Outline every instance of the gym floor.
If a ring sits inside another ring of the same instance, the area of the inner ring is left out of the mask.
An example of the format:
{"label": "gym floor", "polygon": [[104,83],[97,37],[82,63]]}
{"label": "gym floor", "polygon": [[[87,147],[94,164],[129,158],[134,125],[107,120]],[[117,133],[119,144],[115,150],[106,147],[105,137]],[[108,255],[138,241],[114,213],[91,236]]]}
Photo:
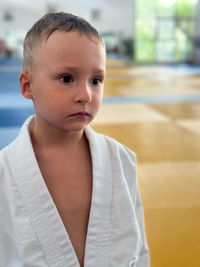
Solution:
{"label": "gym floor", "polygon": [[[107,67],[107,77],[105,83],[104,101],[100,111],[91,126],[97,131],[103,133],[116,139],[130,148],[137,154],[138,164],[138,176],[144,208],[145,222],[151,260],[151,267],[200,267],[200,261],[200,142],[200,67],[184,66],[126,66],[123,62],[115,60],[108,60]],[[21,60],[0,60],[0,149],[10,142],[17,134],[24,119],[33,112],[32,103],[24,99],[19,92],[18,78],[21,67]]]}

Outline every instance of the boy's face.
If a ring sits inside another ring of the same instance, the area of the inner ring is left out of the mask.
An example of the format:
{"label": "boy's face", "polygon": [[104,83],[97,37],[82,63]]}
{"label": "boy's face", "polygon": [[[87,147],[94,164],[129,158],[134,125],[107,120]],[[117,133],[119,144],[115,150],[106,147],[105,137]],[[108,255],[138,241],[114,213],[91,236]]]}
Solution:
{"label": "boy's face", "polygon": [[[29,72],[30,77],[29,82],[29,96],[33,101],[38,125],[47,126],[62,130],[80,131],[94,118],[101,104],[103,93],[103,85],[105,73],[105,49],[101,43],[92,41],[86,36],[77,32],[68,32],[56,31],[50,36],[48,40],[42,43],[39,47],[36,52],[35,64]],[[26,94],[22,93],[27,97]]]}

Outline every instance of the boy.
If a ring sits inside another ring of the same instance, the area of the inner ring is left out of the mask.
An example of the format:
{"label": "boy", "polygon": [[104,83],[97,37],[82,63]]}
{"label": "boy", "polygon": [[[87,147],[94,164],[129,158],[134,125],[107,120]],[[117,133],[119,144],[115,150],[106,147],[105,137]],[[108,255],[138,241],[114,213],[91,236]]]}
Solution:
{"label": "boy", "polygon": [[95,116],[102,101],[106,62],[105,49],[102,39],[95,29],[87,22],[81,18],[65,13],[54,13],[46,15],[36,22],[27,34],[24,43],[23,69],[20,76],[21,91],[25,98],[33,100],[35,115],[26,121],[19,135],[14,142],[0,152],[0,267],[42,267],[46,266],[59,267],[120,267],[131,266],[144,267],[148,266],[148,251],[144,231],[142,210],[136,178],[135,154],[112,139],[96,133],[87,126]]}

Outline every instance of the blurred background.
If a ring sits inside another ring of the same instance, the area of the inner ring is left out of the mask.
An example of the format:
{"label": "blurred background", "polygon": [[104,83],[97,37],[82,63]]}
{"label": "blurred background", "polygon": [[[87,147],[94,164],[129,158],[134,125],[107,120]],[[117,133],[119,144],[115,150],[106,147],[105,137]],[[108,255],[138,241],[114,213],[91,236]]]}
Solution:
{"label": "blurred background", "polygon": [[144,208],[145,222],[152,267],[200,267],[200,123],[200,0],[103,0],[99,1],[91,0],[37,0],[33,1],[17,0],[0,1],[0,149],[10,143],[17,135],[21,126],[26,118],[33,113],[32,102],[21,97],[18,79],[21,69],[23,40],[27,31],[35,21],[47,12],[56,11],[66,11],[83,17],[93,24],[101,34],[105,41],[107,53],[107,73],[103,104],[95,120],[91,125],[95,130],[115,138],[136,152],[138,161],[138,176]]}

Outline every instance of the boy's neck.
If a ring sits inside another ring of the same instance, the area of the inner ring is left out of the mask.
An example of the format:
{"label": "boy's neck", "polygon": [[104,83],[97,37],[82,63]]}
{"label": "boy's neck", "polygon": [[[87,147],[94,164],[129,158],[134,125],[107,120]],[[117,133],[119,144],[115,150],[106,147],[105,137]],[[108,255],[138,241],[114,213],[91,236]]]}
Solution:
{"label": "boy's neck", "polygon": [[58,146],[56,147],[63,146],[70,146],[79,145],[84,139],[84,130],[78,131],[65,131],[59,130],[61,131],[55,130],[47,131],[47,129],[44,130],[40,127],[38,127],[34,120],[30,126],[29,129],[33,145],[35,145],[43,147],[53,147]]}

